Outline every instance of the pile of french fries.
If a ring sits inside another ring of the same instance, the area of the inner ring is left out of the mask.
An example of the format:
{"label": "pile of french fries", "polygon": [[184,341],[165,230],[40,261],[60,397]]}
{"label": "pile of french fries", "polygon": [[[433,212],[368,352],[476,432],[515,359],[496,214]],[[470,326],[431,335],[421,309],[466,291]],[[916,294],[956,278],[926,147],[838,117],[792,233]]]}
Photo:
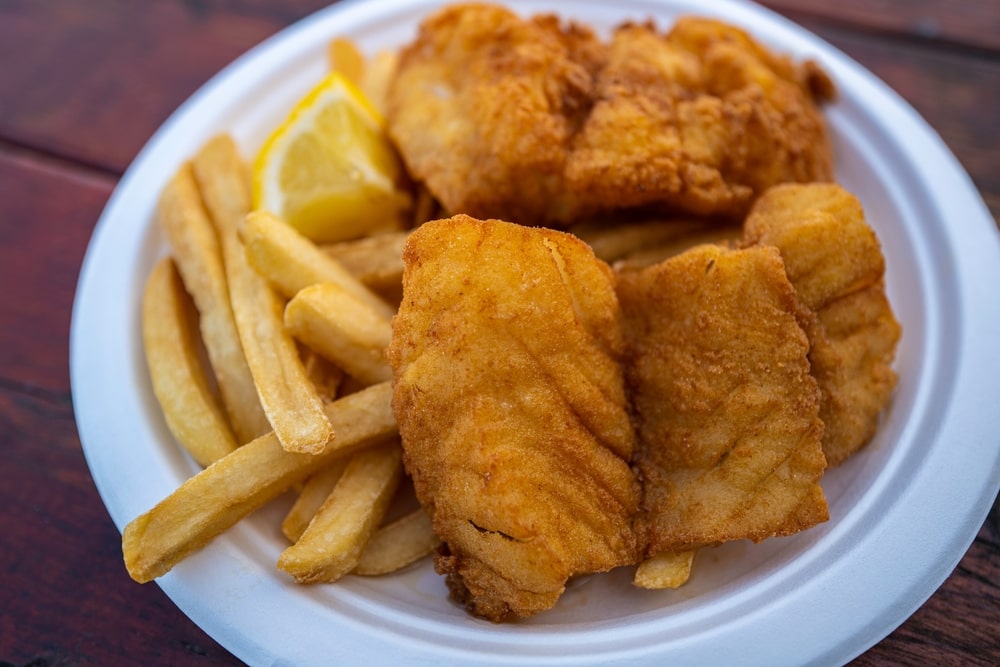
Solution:
{"label": "pile of french fries", "polygon": [[[123,531],[123,555],[130,576],[141,583],[155,579],[253,511],[287,493],[298,494],[280,527],[289,543],[276,565],[300,583],[332,582],[346,574],[379,575],[398,570],[430,553],[439,543],[422,508],[390,511],[404,477],[396,422],[391,409],[391,373],[383,353],[391,335],[390,321],[401,292],[403,230],[326,246],[317,245],[267,211],[252,211],[247,165],[231,137],[223,133],[209,140],[164,186],[157,208],[157,219],[168,239],[170,253],[152,269],[142,299],[142,333],[151,382],[170,432],[202,469],[149,511],[134,519]],[[384,53],[367,64],[351,42],[334,39],[328,52],[332,65],[361,83],[369,96],[381,103],[395,61]]]}
{"label": "pile of french fries", "polygon": [[[383,354],[391,335],[390,320],[396,309],[371,287],[401,280],[402,263],[398,251],[367,253],[379,261],[365,263],[353,248],[399,248],[403,233],[320,248],[269,212],[251,210],[246,165],[228,134],[209,140],[189,163],[182,166],[161,193],[157,214],[171,250],[151,271],[143,297],[142,328],[150,379],[171,433],[203,468],[154,508],[130,522],[123,532],[124,561],[132,578],[143,583],[160,576],[249,513],[292,489],[298,494],[281,527],[289,542],[276,566],[302,583],[335,581],[349,572],[375,576],[402,568],[432,551],[437,544],[427,514],[418,508],[389,523],[383,523],[403,475],[396,422],[391,409],[391,373]],[[337,255],[353,257],[353,272],[336,259]]]}

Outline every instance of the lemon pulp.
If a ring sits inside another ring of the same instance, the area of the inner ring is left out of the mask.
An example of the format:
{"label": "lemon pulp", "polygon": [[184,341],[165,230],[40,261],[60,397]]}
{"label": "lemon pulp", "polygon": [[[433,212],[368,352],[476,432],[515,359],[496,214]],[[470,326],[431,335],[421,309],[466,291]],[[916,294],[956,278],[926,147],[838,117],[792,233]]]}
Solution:
{"label": "lemon pulp", "polygon": [[384,133],[382,118],[355,86],[339,73],[332,73],[302,99],[264,144],[254,164],[254,205],[278,215],[299,231],[316,242],[329,242],[349,239],[382,230],[400,228],[402,216],[409,207],[410,197],[398,187],[402,170],[396,153]]}

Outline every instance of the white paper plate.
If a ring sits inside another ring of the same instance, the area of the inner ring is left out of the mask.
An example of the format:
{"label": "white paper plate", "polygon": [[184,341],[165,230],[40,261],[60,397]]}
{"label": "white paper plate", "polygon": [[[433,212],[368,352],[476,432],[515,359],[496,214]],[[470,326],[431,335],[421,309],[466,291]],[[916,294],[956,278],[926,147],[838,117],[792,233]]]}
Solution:
{"label": "white paper plate", "polygon": [[[839,86],[840,98],[828,112],[841,182],[859,196],[885,247],[890,297],[905,330],[896,364],[902,381],[875,441],[846,464],[828,473],[824,483],[831,506],[832,521],[799,535],[754,545],[736,542],[701,554],[691,583],[677,591],[645,591],[631,588],[626,570],[574,581],[555,609],[520,624],[496,625],[474,619],[446,600],[445,586],[428,562],[383,578],[349,577],[335,585],[297,586],[274,569],[282,547],[280,503],[253,515],[158,581],[185,614],[243,661],[257,665],[359,664],[364,661],[436,664],[664,664],[793,665],[844,663],[888,634],[925,601],[950,573],[974,538],[1000,485],[998,419],[992,400],[1000,391],[1000,298],[1000,244],[994,222],[967,176],[940,140],[908,106],[864,69],[804,30],[756,6],[734,1],[648,0],[509,3],[526,14],[549,9],[600,26],[653,16],[664,27],[682,12],[713,14],[744,27],[776,50],[820,60]],[[141,291],[149,269],[166,247],[151,218],[157,194],[176,167],[217,131],[229,130],[250,156],[288,107],[325,72],[324,46],[335,34],[354,37],[368,53],[411,40],[417,21],[438,3],[427,0],[336,4],[281,33],[234,62],[180,108],[146,146],[122,180],[95,230],[80,277],[70,338],[72,387],[81,441],[96,484],[118,528],[151,507],[198,469],[169,437],[151,391],[142,356],[139,317]]]}

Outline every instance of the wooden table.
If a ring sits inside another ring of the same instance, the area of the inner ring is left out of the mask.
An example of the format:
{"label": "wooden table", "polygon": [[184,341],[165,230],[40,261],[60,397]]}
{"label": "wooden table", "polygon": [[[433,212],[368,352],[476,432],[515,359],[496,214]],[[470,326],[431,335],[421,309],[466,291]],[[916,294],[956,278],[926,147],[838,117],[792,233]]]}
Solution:
{"label": "wooden table", "polygon": [[[0,359],[0,508],[0,660],[4,665],[239,664],[237,660],[194,625],[153,585],[140,586],[129,579],[121,562],[120,539],[91,481],[74,424],[68,372],[68,330],[76,280],[91,231],[118,179],[148,137],[186,97],[237,55],[290,23],[327,4],[324,0],[159,0],[139,3],[125,0],[1,0],[0,5]],[[996,0],[949,2],[922,0],[775,0],[765,3],[812,30],[863,64],[905,97],[942,136],[972,176],[995,218],[1000,212],[1000,2]],[[996,508],[968,552],[945,584],[901,627],[858,659],[856,664],[1000,664],[1000,529]]]}

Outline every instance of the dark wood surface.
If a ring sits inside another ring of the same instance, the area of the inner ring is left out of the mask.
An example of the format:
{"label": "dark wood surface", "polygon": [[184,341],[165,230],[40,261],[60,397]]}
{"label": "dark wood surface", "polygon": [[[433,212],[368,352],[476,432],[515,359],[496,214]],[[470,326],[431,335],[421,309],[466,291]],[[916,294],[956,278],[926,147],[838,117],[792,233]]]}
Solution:
{"label": "dark wood surface", "polygon": [[[0,663],[21,666],[239,664],[237,660],[188,620],[155,585],[137,585],[129,579],[121,562],[120,539],[90,479],[74,422],[68,372],[68,335],[75,284],[89,236],[115,184],[146,139],[186,97],[238,54],[299,18],[328,4],[322,0],[88,0],[0,0],[0,391]],[[773,0],[768,5],[820,35],[870,69],[907,99],[942,136],[972,177],[996,219],[1000,209],[1000,1],[822,0]],[[902,626],[856,660],[857,665],[1000,665],[1000,530],[996,508],[961,562],[940,589]]]}

